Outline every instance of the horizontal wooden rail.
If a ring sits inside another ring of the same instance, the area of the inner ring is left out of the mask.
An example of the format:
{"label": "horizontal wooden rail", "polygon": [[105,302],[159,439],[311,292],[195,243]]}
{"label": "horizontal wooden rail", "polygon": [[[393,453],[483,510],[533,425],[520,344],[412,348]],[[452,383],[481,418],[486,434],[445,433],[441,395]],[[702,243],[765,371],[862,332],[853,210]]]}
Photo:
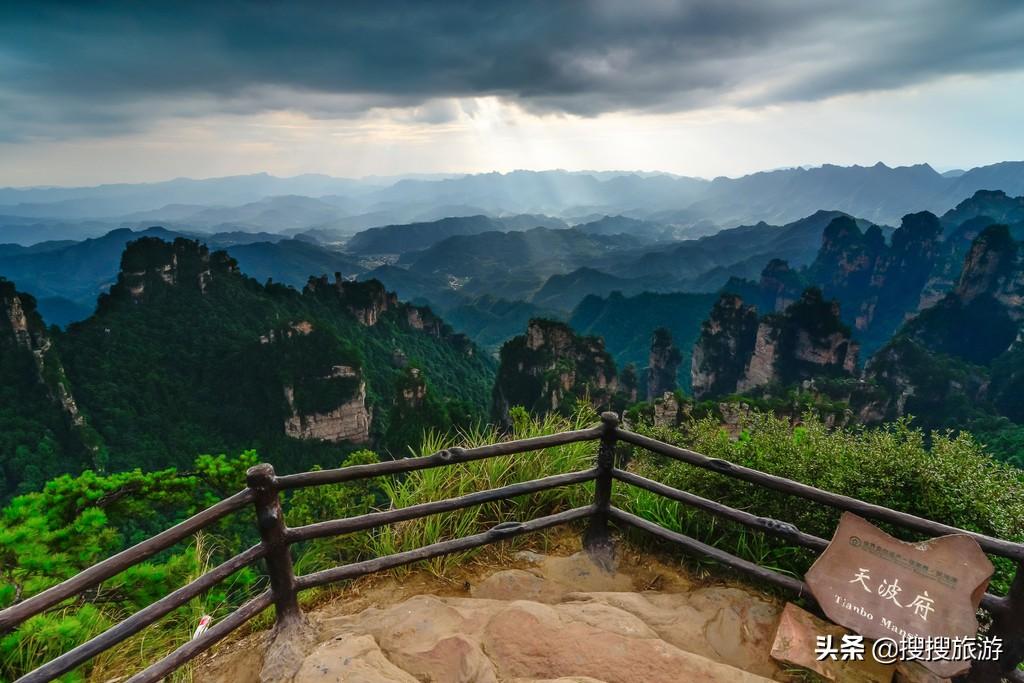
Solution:
{"label": "horizontal wooden rail", "polygon": [[226,561],[188,584],[176,590],[132,615],[109,629],[18,679],[14,683],[44,683],[55,679],[102,652],[118,644],[215,585],[236,571],[253,563],[265,555],[265,549],[260,545],[256,545]]}
{"label": "horizontal wooden rail", "polygon": [[579,442],[594,440],[602,434],[601,426],[587,429],[571,431],[471,448],[452,447],[427,456],[401,459],[363,465],[359,465],[280,476],[275,479],[275,486],[279,490],[340,483],[385,475],[394,474],[519,453],[527,452]]}
{"label": "horizontal wooden rail", "polygon": [[[267,463],[250,469],[246,476],[249,488],[31,598],[0,611],[0,635],[39,613],[98,584],[247,505],[254,503],[262,542],[224,562],[202,576],[145,607],[113,627],[18,679],[15,683],[45,683],[67,673],[98,654],[122,642],[220,582],[239,569],[265,558],[272,587],[238,608],[215,626],[129,679],[126,683],[154,683],[206,650],[271,605],[276,605],[279,627],[291,618],[302,619],[296,596],[300,591],[466,550],[578,520],[590,519],[584,545],[596,562],[602,549],[611,548],[606,525],[610,521],[637,528],[721,564],[813,601],[806,584],[800,579],[777,572],[611,506],[612,481],[616,480],[774,536],[816,552],[826,549],[829,541],[804,532],[791,524],[740,510],[615,467],[615,445],[620,440],[652,452],[761,486],[930,535],[965,534],[974,537],[986,552],[1024,562],[1024,545],[956,528],[703,455],[619,428],[616,414],[604,412],[601,424],[592,428],[468,448],[454,447],[426,456],[277,477]],[[288,528],[281,512],[279,491],[312,486],[335,484],[533,451],[585,441],[601,441],[594,469],[555,475],[442,500]],[[295,543],[336,536],[594,480],[593,504],[530,520],[500,523],[485,532],[295,577],[289,548]],[[980,605],[993,614],[993,626],[1013,641],[1022,630],[1020,605],[1024,594],[1024,574],[1021,568],[1007,597],[984,594]],[[1004,676],[1006,662],[1020,660],[1018,648],[1011,647],[1005,659],[995,665]],[[1024,682],[1024,677],[1010,672],[1010,679]]]}
{"label": "horizontal wooden rail", "polygon": [[464,495],[459,497],[340,519],[328,521],[287,529],[286,539],[291,543],[325,537],[336,536],[435,514],[457,510],[488,502],[506,499],[568,485],[590,481],[596,478],[596,469],[552,476],[544,478]]}
{"label": "horizontal wooden rail", "polygon": [[187,642],[160,660],[128,679],[125,683],[156,683],[209,648],[259,614],[273,603],[271,591],[267,590],[241,606],[224,619],[199,636]]}
{"label": "horizontal wooden rail", "polygon": [[221,501],[174,526],[113,556],[46,590],[0,611],[0,634],[12,629],[22,622],[65,600],[82,592],[169,547],[197,531],[246,506],[255,499],[252,490],[246,489]]}
{"label": "horizontal wooden rail", "polygon": [[577,508],[523,522],[502,523],[485,532],[461,538],[435,543],[415,549],[321,571],[298,577],[296,581],[296,590],[303,590],[327,584],[358,577],[378,571],[392,568],[448,554],[468,550],[511,537],[541,530],[589,517],[597,511],[596,506],[590,505]]}
{"label": "horizontal wooden rail", "polygon": [[701,542],[686,535],[670,530],[613,506],[609,513],[612,520],[638,528],[682,547],[691,554],[707,556],[720,564],[745,573],[813,601],[807,584],[801,580],[779,573],[738,557],[727,552]]}
{"label": "horizontal wooden rail", "polygon": [[[762,517],[718,503],[623,470],[616,469],[613,476],[618,480],[700,509],[720,517],[781,538],[815,551],[822,552],[828,545],[828,541],[801,531],[794,525],[769,518]],[[984,593],[980,606],[993,613],[999,612],[1005,609],[1004,598],[990,593]]]}
{"label": "horizontal wooden rail", "polygon": [[782,538],[796,544],[820,552],[829,545],[827,540],[800,531],[795,525],[770,518],[762,517],[721,504],[620,469],[615,469],[613,475],[617,480],[706,511],[715,515]]}
{"label": "horizontal wooden rail", "polygon": [[824,490],[785,478],[741,466],[725,460],[710,458],[697,452],[675,446],[620,428],[617,435],[622,440],[650,451],[706,469],[785,493],[797,496],[866,517],[883,521],[934,536],[953,534],[965,534],[973,537],[986,552],[1020,561],[1024,560],[1024,545],[961,529]]}

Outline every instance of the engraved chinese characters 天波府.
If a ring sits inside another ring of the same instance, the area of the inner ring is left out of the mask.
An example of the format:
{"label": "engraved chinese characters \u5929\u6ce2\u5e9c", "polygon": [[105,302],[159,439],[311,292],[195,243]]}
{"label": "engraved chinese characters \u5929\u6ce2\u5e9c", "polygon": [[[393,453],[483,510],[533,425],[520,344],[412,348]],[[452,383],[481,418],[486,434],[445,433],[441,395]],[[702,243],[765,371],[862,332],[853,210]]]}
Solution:
{"label": "engraved chinese characters \u5929\u6ce2\u5e9c", "polygon": [[[968,535],[958,534],[917,542],[903,542],[856,515],[845,512],[829,545],[804,577],[813,595],[829,619],[870,639],[890,638],[898,642],[917,639],[964,638],[976,636],[978,628],[976,611],[993,572],[993,566],[976,541]],[[935,658],[921,663],[939,676],[950,677],[967,671],[971,662]]]}

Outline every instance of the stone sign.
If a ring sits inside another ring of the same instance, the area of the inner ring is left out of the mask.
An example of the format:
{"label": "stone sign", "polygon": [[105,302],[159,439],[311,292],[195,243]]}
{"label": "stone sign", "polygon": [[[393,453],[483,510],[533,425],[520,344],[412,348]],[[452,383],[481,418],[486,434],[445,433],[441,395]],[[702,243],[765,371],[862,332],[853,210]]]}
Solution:
{"label": "stone sign", "polygon": [[[900,541],[858,516],[845,512],[829,545],[804,577],[812,594],[830,620],[872,640],[888,638],[900,643],[908,639],[966,638],[975,636],[978,628],[976,611],[995,568],[974,539],[964,534],[951,535],[916,543]],[[920,662],[939,676],[952,677],[968,670],[970,661],[935,660]]]}

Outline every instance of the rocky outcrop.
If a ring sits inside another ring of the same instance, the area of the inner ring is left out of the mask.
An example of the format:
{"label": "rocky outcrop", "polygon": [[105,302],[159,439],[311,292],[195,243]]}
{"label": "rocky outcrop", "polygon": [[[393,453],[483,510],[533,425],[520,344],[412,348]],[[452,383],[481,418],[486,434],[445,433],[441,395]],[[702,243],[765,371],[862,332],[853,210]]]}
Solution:
{"label": "rocky outcrop", "polygon": [[900,334],[875,355],[867,366],[866,379],[886,389],[886,398],[871,406],[872,412],[890,419],[908,414],[923,417],[925,425],[942,424],[962,418],[965,409],[978,410],[992,403],[1006,415],[1020,416],[1018,397],[1024,383],[1024,358],[1020,346],[1024,316],[1024,271],[1017,244],[1005,225],[995,225],[983,230],[968,249],[957,285],[939,301],[905,325]]}
{"label": "rocky outcrop", "polygon": [[724,293],[715,304],[708,318],[703,322],[701,334],[693,351],[691,365],[691,379],[694,396],[699,399],[708,396],[722,395],[734,392],[744,372],[754,348],[758,329],[758,315],[754,307],[746,305],[738,295]]}
{"label": "rocky outcrop", "polygon": [[1019,263],[1019,246],[1013,239],[1005,225],[994,225],[981,232],[971,245],[953,294],[961,303],[966,305],[981,297],[990,297],[1004,306],[1009,314],[1017,321],[1024,316],[1024,272]]}
{"label": "rocky outcrop", "polygon": [[822,235],[822,243],[817,257],[808,270],[808,279],[818,285],[831,296],[856,296],[867,290],[886,250],[885,238],[879,226],[872,226],[863,232],[853,218],[844,216],[835,219],[827,226]]}
{"label": "rocky outcrop", "polygon": [[426,333],[436,337],[441,337],[446,332],[444,323],[427,308],[409,305],[407,305],[405,313],[406,315],[406,324],[412,329]]}
{"label": "rocky outcrop", "polygon": [[702,329],[702,333],[694,350],[692,376],[695,397],[699,399],[751,391],[773,385],[787,386],[821,375],[850,377],[856,373],[859,347],[851,338],[849,329],[841,322],[838,302],[824,300],[820,291],[813,288],[805,291],[798,300],[782,313],[772,313],[758,319],[752,307],[747,306],[735,295],[723,294]]}
{"label": "rocky outcrop", "polygon": [[376,280],[361,282],[346,280],[339,273],[335,273],[333,284],[326,275],[318,277],[310,277],[304,290],[306,292],[326,296],[333,296],[364,326],[371,327],[377,324],[385,312],[399,308],[397,294],[386,290],[383,284]]}
{"label": "rocky outcrop", "polygon": [[413,367],[407,370],[400,387],[400,398],[395,400],[401,400],[406,406],[416,409],[422,407],[427,396],[427,386],[420,369]]}
{"label": "rocky outcrop", "polygon": [[872,226],[862,233],[852,219],[842,218],[834,220],[824,232],[822,246],[817,259],[808,269],[807,280],[822,289],[825,296],[842,302],[845,322],[852,326],[870,349],[876,348],[891,336],[908,317],[916,313],[930,276],[940,259],[942,229],[938,218],[929,212],[904,215],[901,226],[894,231],[888,245],[878,226]]}
{"label": "rocky outcrop", "polygon": [[1003,224],[987,227],[978,235],[968,251],[955,288],[933,306],[923,311],[904,328],[903,332],[925,348],[979,365],[988,365],[998,356],[1014,347],[1021,332],[1021,323],[1024,318],[1024,266],[1021,262],[1018,245]]}
{"label": "rocky outcrop", "polygon": [[38,382],[45,387],[51,399],[59,405],[69,424],[75,428],[86,428],[86,422],[72,393],[62,364],[56,353],[51,353],[53,343],[37,310],[35,299],[29,295],[16,291],[15,284],[0,277],[0,338],[5,337],[16,347],[32,355],[36,368]]}
{"label": "rocky outcrop", "polygon": [[504,344],[500,353],[500,362],[493,394],[493,413],[496,419],[506,422],[510,406],[520,405],[537,414],[571,411],[577,399],[587,397],[596,407],[608,407],[619,386],[615,365],[601,338],[578,336],[567,324],[543,319],[534,319],[529,322],[526,334],[512,339]]}
{"label": "rocky outcrop", "polygon": [[335,366],[325,379],[354,379],[358,381],[358,389],[351,399],[326,412],[305,414],[300,412],[296,404],[294,387],[289,385],[284,386],[284,392],[289,414],[285,421],[284,430],[286,435],[298,439],[311,439],[334,442],[368,443],[372,418],[370,410],[366,407],[366,386],[354,368],[347,366]]}
{"label": "rocky outcrop", "polygon": [[779,259],[772,259],[762,271],[759,283],[759,287],[765,298],[766,305],[759,310],[766,313],[773,311],[779,312],[784,310],[798,299],[805,287],[801,276],[791,268],[786,261]]}
{"label": "rocky outcrop", "polygon": [[44,483],[43,476],[52,477],[66,471],[79,472],[88,469],[101,472],[108,466],[104,441],[91,424],[75,396],[57,345],[36,308],[35,298],[16,289],[15,284],[0,276],[0,411],[5,419],[0,442],[0,498],[37,488]]}
{"label": "rocky outcrop", "polygon": [[681,418],[689,414],[691,408],[690,404],[681,405],[679,400],[674,392],[666,392],[659,398],[654,401],[653,410],[653,422],[655,426],[661,426],[670,427],[679,425]]}
{"label": "rocky outcrop", "polygon": [[[210,252],[207,246],[196,240],[177,238],[172,243],[153,237],[143,237],[128,244],[123,254],[117,282],[111,289],[110,297],[129,297],[134,303],[141,303],[168,287],[182,287],[204,293],[218,275],[238,272],[237,262],[222,251]],[[100,306],[104,307],[104,297],[100,297]]]}
{"label": "rocky outcrop", "polygon": [[743,374],[737,379],[735,391],[741,393],[746,392],[754,388],[768,385],[777,379],[777,366],[782,329],[779,318],[768,318],[761,322],[757,328],[753,352],[746,364]]}
{"label": "rocky outcrop", "polygon": [[664,327],[655,330],[652,336],[651,347],[649,355],[647,373],[647,400],[651,400],[668,392],[673,392],[677,387],[677,373],[683,357],[673,343],[671,333]]}
{"label": "rocky outcrop", "polygon": [[9,332],[17,345],[27,350],[32,351],[41,344],[38,336],[34,339],[29,327],[29,322],[24,310],[21,297],[14,291],[12,283],[9,293],[5,292],[0,301],[0,306],[4,310],[5,316],[9,324]]}

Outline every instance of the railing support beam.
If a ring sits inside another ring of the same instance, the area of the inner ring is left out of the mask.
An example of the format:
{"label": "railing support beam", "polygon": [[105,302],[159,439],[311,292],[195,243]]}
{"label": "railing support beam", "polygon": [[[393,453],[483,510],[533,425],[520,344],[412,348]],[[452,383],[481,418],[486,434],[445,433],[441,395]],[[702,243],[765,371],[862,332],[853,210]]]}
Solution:
{"label": "railing support beam", "polygon": [[601,414],[602,429],[597,457],[594,504],[596,511],[590,520],[583,542],[584,548],[593,562],[610,573],[615,570],[615,549],[609,532],[609,517],[615,460],[615,449],[617,441],[617,430],[619,419],[616,413],[608,411]]}
{"label": "railing support beam", "polygon": [[246,476],[247,485],[254,491],[257,523],[262,542],[266,550],[266,562],[276,613],[277,629],[281,630],[304,623],[295,588],[295,578],[291,553],[273,466],[264,462],[249,469]]}
{"label": "railing support beam", "polygon": [[975,661],[964,679],[972,683],[978,683],[1001,680],[1004,676],[1016,681],[1011,674],[1017,673],[1016,668],[1024,659],[1024,561],[1017,565],[1016,572],[1008,593],[1003,599],[1005,608],[993,613],[991,626],[986,636],[1002,639],[1002,652],[996,661]]}

